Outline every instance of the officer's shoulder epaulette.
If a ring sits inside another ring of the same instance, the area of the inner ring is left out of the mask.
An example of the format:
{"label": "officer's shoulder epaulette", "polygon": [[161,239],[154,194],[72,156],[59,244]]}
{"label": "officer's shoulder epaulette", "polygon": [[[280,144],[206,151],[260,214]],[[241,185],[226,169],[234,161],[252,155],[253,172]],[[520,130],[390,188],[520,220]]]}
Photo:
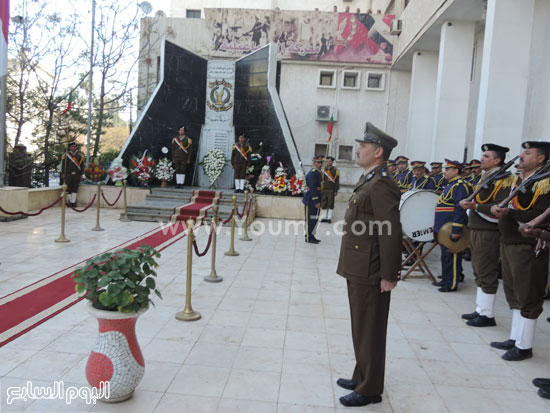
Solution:
{"label": "officer's shoulder epaulette", "polygon": [[384,169],[380,169],[380,175],[385,178],[389,178],[390,176],[388,172],[387,173],[387,169],[383,168]]}
{"label": "officer's shoulder epaulette", "polygon": [[501,185],[502,188],[509,188],[513,185],[516,178],[516,176],[511,173],[510,173],[505,177],[503,178],[498,181]]}
{"label": "officer's shoulder epaulette", "polygon": [[546,178],[535,182],[533,185],[533,192],[538,192],[543,195],[548,194],[550,191],[550,178]]}
{"label": "officer's shoulder epaulette", "polygon": [[232,145],[232,149],[233,151],[236,147],[236,145]]}

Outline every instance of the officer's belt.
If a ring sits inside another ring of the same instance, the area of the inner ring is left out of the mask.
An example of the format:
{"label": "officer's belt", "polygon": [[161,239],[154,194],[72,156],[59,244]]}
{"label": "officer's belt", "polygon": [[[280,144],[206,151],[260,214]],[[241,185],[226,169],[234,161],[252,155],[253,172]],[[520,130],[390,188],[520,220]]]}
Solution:
{"label": "officer's belt", "polygon": [[453,212],[455,208],[453,207],[436,207],[435,211],[438,212]]}

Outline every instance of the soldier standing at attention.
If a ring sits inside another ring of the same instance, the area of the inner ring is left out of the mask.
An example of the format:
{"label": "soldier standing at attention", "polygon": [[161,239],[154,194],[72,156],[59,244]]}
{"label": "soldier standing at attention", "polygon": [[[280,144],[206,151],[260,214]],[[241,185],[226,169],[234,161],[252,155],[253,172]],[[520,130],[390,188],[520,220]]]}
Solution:
{"label": "soldier standing at attention", "polygon": [[69,143],[69,151],[62,155],[62,176],[63,181],[67,186],[67,193],[71,195],[68,203],[73,207],[77,207],[77,197],[78,189],[82,176],[82,163],[84,159],[83,155],[77,151],[77,143],[73,141]]}
{"label": "soldier standing at attention", "polygon": [[[467,197],[470,193],[470,186],[461,179],[461,172],[462,166],[460,162],[446,159],[445,170],[445,178],[449,182],[438,199],[436,206],[434,229],[434,235],[437,240],[437,234],[445,223],[452,223],[452,229],[450,237],[452,241],[458,241],[462,235],[462,229],[468,222],[468,217],[465,210],[460,205],[460,201]],[[433,285],[439,287],[439,292],[451,292],[456,291],[458,282],[462,275],[462,253],[452,253],[444,245],[440,245],[441,251],[442,280],[438,282],[434,282]]]}
{"label": "soldier standing at attention", "polygon": [[250,164],[251,158],[252,148],[246,144],[246,138],[244,134],[239,136],[238,141],[234,146],[233,144],[231,159],[231,164],[234,170],[235,188],[235,193],[244,193],[244,187],[246,176],[246,170]]}
{"label": "soldier standing at attention", "polygon": [[[537,319],[542,312],[545,286],[545,278],[548,262],[548,249],[538,248],[536,239],[523,237],[519,230],[519,224],[528,222],[544,212],[550,205],[550,178],[538,180],[524,192],[520,192],[503,208],[496,205],[491,208],[491,213],[500,220],[498,224],[501,236],[501,244],[502,274],[505,297],[513,313],[510,338],[503,342],[492,342],[491,347],[507,350],[501,358],[508,361],[518,361],[531,358]],[[527,141],[522,144],[519,166],[523,175],[514,181],[513,189],[531,176],[549,160],[550,142]]]}
{"label": "soldier standing at attention", "polygon": [[[472,210],[469,216],[470,241],[475,281],[477,285],[476,308],[474,312],[469,314],[463,314],[462,318],[468,320],[466,324],[470,326],[479,327],[495,326],[494,310],[498,283],[500,252],[500,233],[498,229],[498,219],[491,215],[491,207],[500,203],[509,193],[514,177],[510,172],[506,176],[492,182],[486,188],[481,190],[472,201],[461,200],[460,204],[462,208]],[[483,151],[481,163],[483,174],[478,185],[482,185],[496,173],[504,163],[509,148],[493,144],[485,144],[481,146]]]}
{"label": "soldier standing at attention", "polygon": [[471,177],[469,181],[473,188],[474,187],[478,184],[481,178],[481,163],[478,159],[473,159],[470,164],[471,173]]}
{"label": "soldier standing at attention", "polygon": [[408,165],[409,158],[402,156],[398,156],[395,161],[397,166],[398,171],[395,177],[395,180],[401,192],[403,193],[409,190],[411,185],[412,177],[413,177],[412,172]]}
{"label": "soldier standing at attention", "polygon": [[333,166],[335,158],[331,156],[328,156],[326,165],[323,171],[322,184],[322,189],[321,208],[324,212],[326,209],[326,214],[322,220],[322,222],[326,222],[331,223],[332,214],[334,207],[334,201],[339,189],[339,172],[337,168]]}
{"label": "soldier standing at attention", "polygon": [[172,161],[174,165],[176,177],[176,188],[183,188],[185,181],[185,175],[188,163],[190,165],[191,155],[191,150],[192,140],[186,135],[187,129],[184,125],[179,130],[179,135],[172,140]]}
{"label": "soldier standing at attention", "polygon": [[435,162],[435,161],[430,163],[431,168],[430,175],[434,180],[436,185],[436,193],[441,194],[441,193],[443,189],[446,185],[444,174],[442,172],[442,162]]}
{"label": "soldier standing at attention", "polygon": [[307,191],[303,197],[302,202],[305,206],[305,226],[305,242],[317,244],[321,241],[316,239],[314,235],[315,228],[319,217],[319,212],[321,197],[321,192],[322,174],[321,169],[324,156],[320,155],[313,158],[313,168],[307,173],[306,178]]}
{"label": "soldier standing at attention", "polygon": [[356,152],[358,165],[364,169],[364,173],[355,187],[347,207],[337,273],[346,279],[351,316],[351,326],[356,365],[351,379],[340,378],[336,381],[338,385],[353,392],[339,399],[344,406],[362,406],[381,402],[384,386],[386,338],[391,292],[400,277],[402,232],[399,212],[400,190],[385,168],[392,149],[398,144],[397,140],[375,127],[369,121],[362,139],[358,139],[359,146]]}

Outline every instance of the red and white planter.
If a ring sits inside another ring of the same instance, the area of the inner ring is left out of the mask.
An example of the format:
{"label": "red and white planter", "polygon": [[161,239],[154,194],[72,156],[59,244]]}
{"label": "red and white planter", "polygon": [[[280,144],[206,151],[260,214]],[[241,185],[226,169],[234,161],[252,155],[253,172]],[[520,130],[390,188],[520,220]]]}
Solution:
{"label": "red and white planter", "polygon": [[135,313],[121,313],[117,311],[109,311],[99,310],[93,307],[90,302],[87,310],[98,320],[99,332],[86,366],[86,378],[91,386],[99,389],[102,382],[109,382],[109,397],[100,400],[107,402],[119,402],[129,399],[144,376],[144,360],[136,337],[135,326],[137,319],[145,310]]}

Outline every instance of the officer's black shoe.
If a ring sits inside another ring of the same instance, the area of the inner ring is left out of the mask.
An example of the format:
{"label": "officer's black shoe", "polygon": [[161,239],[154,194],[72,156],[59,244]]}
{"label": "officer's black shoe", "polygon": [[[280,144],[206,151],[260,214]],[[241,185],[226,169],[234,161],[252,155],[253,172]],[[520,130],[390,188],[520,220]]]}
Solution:
{"label": "officer's black shoe", "polygon": [[539,396],[543,398],[550,399],[550,387],[542,387],[544,388],[539,388],[538,393]]}
{"label": "officer's black shoe", "polygon": [[451,288],[444,286],[443,286],[437,290],[440,292],[444,292],[443,293],[449,292],[453,292],[457,291],[457,288]]}
{"label": "officer's black shoe", "polygon": [[539,387],[550,387],[550,378],[534,378],[532,382],[534,386]]}
{"label": "officer's black shoe", "polygon": [[320,241],[314,238],[310,238],[309,240],[306,240],[307,243],[318,244],[320,243]]}
{"label": "officer's black shoe", "polygon": [[328,223],[332,223],[331,219],[327,219],[326,222]]}
{"label": "officer's black shoe", "polygon": [[505,353],[502,356],[503,359],[509,361],[520,361],[531,358],[533,355],[532,349],[519,349],[518,347],[514,346],[513,348],[509,350]]}
{"label": "officer's black shoe", "polygon": [[364,406],[370,404],[381,403],[382,399],[380,395],[376,396],[364,396],[354,391],[347,395],[339,398],[340,403],[346,406],[351,407]]}
{"label": "officer's black shoe", "polygon": [[474,313],[461,314],[463,315],[461,316],[463,319],[468,320],[474,319],[479,316],[479,313],[476,311],[472,312]]}
{"label": "officer's black shoe", "polygon": [[440,282],[433,282],[432,285],[437,287],[441,287],[444,286],[444,282],[442,281],[438,281]]}
{"label": "officer's black shoe", "polygon": [[77,203],[75,202],[71,204],[73,208],[76,208],[77,207]]}
{"label": "officer's black shoe", "polygon": [[547,323],[548,321],[550,324],[550,317],[548,317],[547,319]]}
{"label": "officer's black shoe", "polygon": [[353,390],[356,388],[357,384],[356,382],[350,379],[339,378],[336,383],[341,387],[349,390]]}
{"label": "officer's black shoe", "polygon": [[442,275],[438,275],[437,278],[441,279],[444,277]]}
{"label": "officer's black shoe", "polygon": [[314,237],[312,237],[315,242],[316,240],[316,243],[320,243],[321,241],[318,239]]}
{"label": "officer's black shoe", "polygon": [[458,278],[459,283],[460,282],[463,282],[465,277],[464,274],[460,274]]}
{"label": "officer's black shoe", "polygon": [[486,316],[480,315],[479,316],[473,319],[467,321],[466,323],[468,326],[479,327],[485,327],[496,326],[496,323],[495,318],[490,318]]}
{"label": "officer's black shoe", "polygon": [[491,342],[490,345],[491,347],[503,350],[510,350],[514,348],[515,346],[515,340],[509,339],[503,342]]}

